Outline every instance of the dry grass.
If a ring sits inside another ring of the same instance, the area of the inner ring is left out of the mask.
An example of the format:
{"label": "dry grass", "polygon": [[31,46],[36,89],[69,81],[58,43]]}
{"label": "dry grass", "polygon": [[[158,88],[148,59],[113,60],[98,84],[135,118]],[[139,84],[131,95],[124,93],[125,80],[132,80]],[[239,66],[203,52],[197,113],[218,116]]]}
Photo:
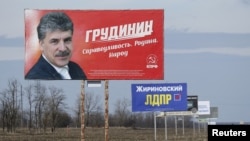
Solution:
{"label": "dry grass", "polygon": [[[0,141],[81,141],[81,130],[78,128],[70,128],[66,129],[64,128],[62,129],[58,129],[53,133],[50,132],[46,133],[34,133],[30,134],[26,129],[18,129],[16,133],[4,133],[1,129],[0,134]],[[155,134],[154,129],[135,129],[127,128],[111,127],[108,129],[109,137],[109,141],[154,141],[155,139]],[[185,129],[183,135],[183,130],[178,128],[177,135],[175,129],[168,129],[167,132],[167,141],[207,141],[207,132],[202,130],[194,132],[193,133],[193,129]],[[84,135],[85,141],[104,141],[105,132],[104,128],[86,128],[84,131]],[[165,133],[165,129],[160,129],[158,128],[156,133],[157,141],[166,141]]]}

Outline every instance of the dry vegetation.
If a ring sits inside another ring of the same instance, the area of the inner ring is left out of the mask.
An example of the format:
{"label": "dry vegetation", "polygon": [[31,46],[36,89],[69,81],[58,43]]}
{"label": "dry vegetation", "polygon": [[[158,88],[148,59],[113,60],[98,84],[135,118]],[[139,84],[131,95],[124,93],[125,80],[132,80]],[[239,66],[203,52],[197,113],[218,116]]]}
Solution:
{"label": "dry vegetation", "polygon": [[[30,133],[25,129],[17,129],[16,133],[4,133],[1,129],[0,132],[0,141],[81,141],[81,130],[78,128],[64,128],[62,129],[58,129],[53,133],[49,132],[45,134],[46,133]],[[155,139],[155,134],[154,129],[138,129],[126,128],[110,127],[108,131],[109,131],[109,141],[154,141]],[[184,136],[182,128],[177,129],[177,136],[175,129],[170,129],[170,127],[167,131],[167,141],[207,141],[207,132],[203,130],[201,130],[194,132],[193,129],[185,129],[184,132]],[[105,132],[104,128],[86,128],[84,131],[84,135],[85,141],[105,141],[104,136]],[[156,133],[157,141],[165,141],[165,129],[160,129],[158,128]]]}

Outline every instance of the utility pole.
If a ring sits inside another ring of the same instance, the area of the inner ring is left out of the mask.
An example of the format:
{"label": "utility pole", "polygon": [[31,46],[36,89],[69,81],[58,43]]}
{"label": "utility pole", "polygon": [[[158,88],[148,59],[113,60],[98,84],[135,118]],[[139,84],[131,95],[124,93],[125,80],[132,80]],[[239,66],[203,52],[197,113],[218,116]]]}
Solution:
{"label": "utility pole", "polygon": [[23,126],[23,98],[22,85],[21,86],[21,129]]}

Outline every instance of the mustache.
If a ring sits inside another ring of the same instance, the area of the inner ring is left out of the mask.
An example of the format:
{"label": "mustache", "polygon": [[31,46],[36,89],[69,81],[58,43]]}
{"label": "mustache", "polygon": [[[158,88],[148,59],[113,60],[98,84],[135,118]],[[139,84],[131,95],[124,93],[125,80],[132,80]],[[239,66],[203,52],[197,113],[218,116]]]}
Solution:
{"label": "mustache", "polygon": [[70,55],[70,51],[62,51],[58,52],[55,56],[58,57],[62,57],[69,56]]}

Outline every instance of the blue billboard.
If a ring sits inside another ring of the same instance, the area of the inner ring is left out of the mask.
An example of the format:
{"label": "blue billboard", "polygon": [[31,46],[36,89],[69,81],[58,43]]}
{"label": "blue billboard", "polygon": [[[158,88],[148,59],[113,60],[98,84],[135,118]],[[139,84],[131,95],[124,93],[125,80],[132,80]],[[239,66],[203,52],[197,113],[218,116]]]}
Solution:
{"label": "blue billboard", "polygon": [[161,84],[132,84],[132,112],[153,111],[159,111],[163,112],[172,111],[186,111],[187,109],[187,84],[185,83],[163,83]]}

